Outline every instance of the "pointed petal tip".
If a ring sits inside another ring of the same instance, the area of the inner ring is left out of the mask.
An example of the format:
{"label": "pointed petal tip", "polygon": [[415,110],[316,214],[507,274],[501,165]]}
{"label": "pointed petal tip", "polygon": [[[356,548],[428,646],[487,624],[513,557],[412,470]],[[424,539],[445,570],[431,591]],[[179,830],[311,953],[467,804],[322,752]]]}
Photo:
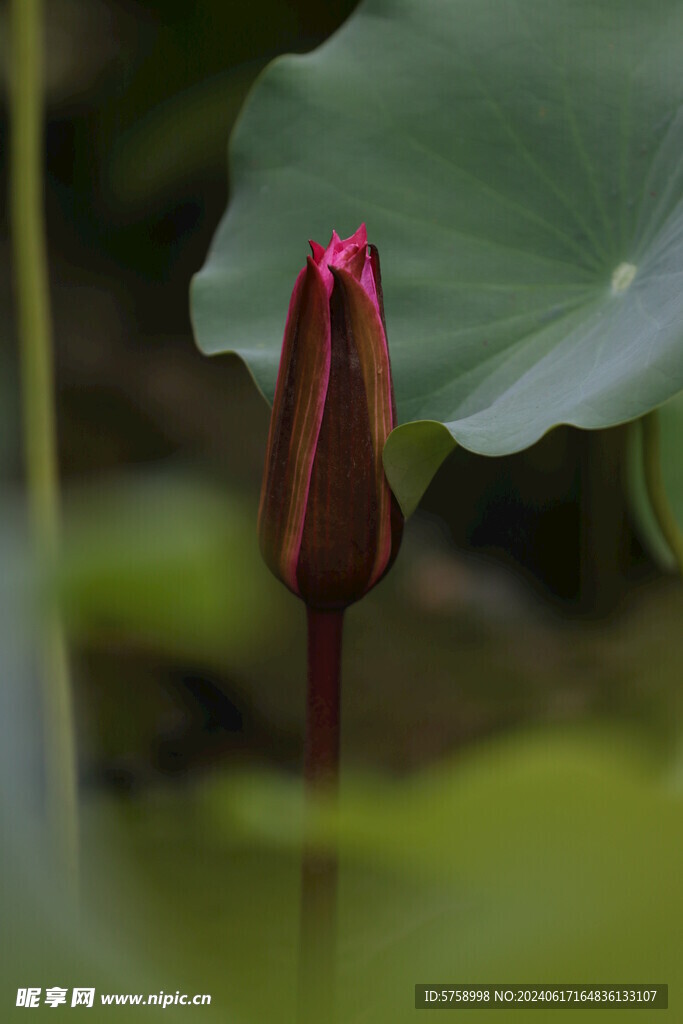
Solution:
{"label": "pointed petal tip", "polygon": [[355,242],[359,245],[367,245],[367,230],[365,222],[362,222],[355,232],[347,241],[351,242],[351,241]]}
{"label": "pointed petal tip", "polygon": [[335,282],[346,289],[356,286],[365,292],[359,279],[355,277],[352,271],[348,267],[339,267],[330,264],[327,268],[330,272]]}
{"label": "pointed petal tip", "polygon": [[[322,269],[315,258],[311,255],[306,256],[306,267],[304,268],[304,272],[311,271],[315,272],[320,279],[321,275],[321,271]],[[324,249],[322,254],[324,255]]]}
{"label": "pointed petal tip", "polygon": [[318,243],[311,239],[309,239],[309,245],[311,249],[313,258],[317,265],[324,255],[325,251],[324,247]]}

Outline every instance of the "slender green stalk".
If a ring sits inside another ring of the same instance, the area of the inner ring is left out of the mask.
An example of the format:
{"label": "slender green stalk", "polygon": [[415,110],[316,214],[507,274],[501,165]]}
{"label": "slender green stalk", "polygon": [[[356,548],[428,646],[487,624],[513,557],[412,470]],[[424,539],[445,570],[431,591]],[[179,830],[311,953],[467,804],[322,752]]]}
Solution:
{"label": "slender green stalk", "polygon": [[661,465],[660,427],[658,411],[655,410],[642,419],[642,448],[645,483],[651,506],[663,535],[674,556],[679,574],[683,576],[683,536],[666,494]]}
{"label": "slender green stalk", "polygon": [[[308,607],[308,675],[304,769],[306,811],[308,816],[319,799],[336,800],[338,788],[340,749],[340,690],[343,611],[319,611]],[[303,841],[300,947],[300,1024],[333,1024],[335,1013],[336,914],[338,871],[337,856],[334,850],[319,850],[308,834]]]}
{"label": "slender green stalk", "polygon": [[[56,557],[59,529],[59,505],[53,365],[49,291],[43,201],[43,169],[42,0],[13,0],[11,11],[11,169],[10,200],[22,387],[24,446],[28,501],[35,560],[40,572],[50,571]],[[45,763],[47,802],[58,851],[70,887],[75,889],[78,870],[78,839],[75,746],[68,658],[62,624],[55,608],[47,610],[42,639],[43,708],[45,725]]]}

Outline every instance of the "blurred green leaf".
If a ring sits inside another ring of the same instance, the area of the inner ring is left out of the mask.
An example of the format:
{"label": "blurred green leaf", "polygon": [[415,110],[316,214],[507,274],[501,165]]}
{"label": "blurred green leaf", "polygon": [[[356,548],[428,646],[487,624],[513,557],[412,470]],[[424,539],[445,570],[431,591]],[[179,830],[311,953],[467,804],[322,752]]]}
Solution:
{"label": "blurred green leaf", "polygon": [[[358,776],[344,779],[339,823],[322,808],[318,822],[321,842],[336,838],[342,850],[339,962],[341,1001],[340,1024],[398,1024],[414,1020],[413,987],[417,981],[668,982],[673,993],[681,982],[680,941],[682,809],[680,789],[657,771],[649,751],[616,732],[599,728],[576,735],[540,732],[482,746],[470,754],[399,781]],[[269,774],[214,776],[199,787],[161,788],[130,801],[88,797],[84,806],[85,907],[79,936],[70,925],[58,945],[54,917],[41,947],[64,985],[74,984],[74,964],[85,964],[97,991],[208,991],[214,999],[205,1019],[257,1023],[294,1021],[297,955],[301,790],[298,782]],[[41,968],[40,956],[28,957],[23,943],[21,964]],[[57,915],[60,905],[47,902],[43,913]],[[482,1020],[505,1020],[482,1011]],[[555,1017],[537,1010],[540,1022]]]}
{"label": "blurred green leaf", "polygon": [[255,533],[256,510],[228,492],[188,479],[113,480],[108,486],[98,485],[71,494],[67,503],[65,543],[56,583],[70,633],[75,637],[88,640],[125,637],[132,642],[203,663],[232,664],[254,649],[262,635],[286,627],[286,616],[280,614],[282,595],[261,561]]}
{"label": "blurred green leaf", "polygon": [[254,87],[231,141],[231,204],[193,288],[193,318],[199,345],[206,353],[234,350],[247,362],[262,393],[272,398],[289,295],[309,236],[326,243],[333,227],[346,236],[364,219],[382,257],[386,307],[401,438],[390,444],[386,470],[405,508],[410,508],[449,445],[434,446],[434,433],[411,421],[439,421],[459,444],[476,452],[497,456],[527,447],[559,422],[599,429],[640,416],[683,387],[681,257],[683,235],[680,46],[683,10],[677,0],[569,2],[470,0],[451,5],[432,0],[366,0],[341,30],[314,53],[276,60]]}
{"label": "blurred green leaf", "polygon": [[[676,570],[676,560],[662,533],[648,498],[643,471],[642,428],[640,423],[635,423],[630,431],[628,463],[628,493],[637,529],[644,544],[658,563],[665,569]],[[657,411],[660,433],[660,453],[663,481],[667,496],[681,531],[683,532],[683,457],[681,453],[681,440],[683,436],[683,396],[679,396],[664,405]]]}
{"label": "blurred green leaf", "polygon": [[226,148],[226,140],[250,86],[263,66],[262,62],[254,62],[212,78],[174,96],[151,110],[129,131],[116,139],[107,168],[108,186],[116,201],[127,204],[142,204],[177,187],[181,183],[220,163]]}
{"label": "blurred green leaf", "polygon": [[[399,1022],[413,1020],[411,985],[418,981],[625,981],[666,979],[673,987],[681,977],[679,950],[683,883],[679,869],[683,822],[680,792],[656,777],[648,752],[608,729],[568,737],[543,733],[489,745],[455,763],[442,765],[404,782],[356,779],[345,785],[337,824],[323,807],[319,819],[320,837],[339,840],[346,867],[342,889],[343,1021]],[[296,785],[254,776],[216,786],[207,801],[217,821],[234,836],[236,824],[276,844],[296,845],[300,838],[300,790]],[[539,1010],[538,1020],[552,1019]]]}

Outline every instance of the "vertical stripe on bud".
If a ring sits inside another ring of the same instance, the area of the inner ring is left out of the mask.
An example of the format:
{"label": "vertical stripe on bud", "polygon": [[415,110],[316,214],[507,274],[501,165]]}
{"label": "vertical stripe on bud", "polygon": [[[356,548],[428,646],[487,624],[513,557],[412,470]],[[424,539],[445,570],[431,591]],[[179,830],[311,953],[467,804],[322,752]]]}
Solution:
{"label": "vertical stripe on bud", "polygon": [[330,320],[327,293],[319,271],[310,256],[296,281],[289,307],[269,432],[266,463],[259,512],[259,534],[262,553],[271,571],[298,595],[296,571],[303,529],[309,485],[328,386],[330,363]]}

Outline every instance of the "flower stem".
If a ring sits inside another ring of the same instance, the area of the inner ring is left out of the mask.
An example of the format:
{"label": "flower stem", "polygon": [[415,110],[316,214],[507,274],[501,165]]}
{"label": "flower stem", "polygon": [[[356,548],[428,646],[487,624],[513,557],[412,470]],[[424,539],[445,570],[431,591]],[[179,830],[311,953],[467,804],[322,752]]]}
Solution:
{"label": "flower stem", "polygon": [[308,608],[308,674],[304,768],[306,821],[302,866],[300,951],[300,1022],[333,1022],[335,997],[336,916],[338,863],[335,850],[320,850],[310,832],[310,820],[316,804],[320,799],[335,802],[338,790],[340,741],[340,679],[343,611],[324,611]]}
{"label": "flower stem", "polygon": [[[35,561],[41,572],[50,572],[57,553],[59,525],[58,477],[50,307],[43,202],[43,169],[42,0],[13,0],[11,11],[11,175],[10,198],[22,388],[23,431],[29,513]],[[45,744],[45,770],[48,812],[70,895],[75,894],[78,865],[76,764],[70,679],[65,639],[59,615],[53,608],[46,613],[41,642]]]}
{"label": "flower stem", "polygon": [[642,448],[644,477],[649,500],[662,534],[674,557],[679,574],[683,575],[683,536],[667,496],[661,465],[660,426],[658,410],[655,410],[642,418]]}

